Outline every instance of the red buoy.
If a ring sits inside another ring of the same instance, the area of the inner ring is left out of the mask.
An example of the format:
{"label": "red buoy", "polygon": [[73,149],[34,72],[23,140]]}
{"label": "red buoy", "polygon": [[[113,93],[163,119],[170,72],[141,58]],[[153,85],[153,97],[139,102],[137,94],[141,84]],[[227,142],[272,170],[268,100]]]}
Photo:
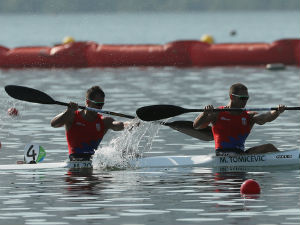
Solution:
{"label": "red buoy", "polygon": [[249,180],[244,181],[242,185],[241,184],[240,193],[243,194],[260,194],[261,189],[260,188],[259,183],[252,179],[247,179]]}
{"label": "red buoy", "polygon": [[12,107],[8,109],[7,114],[11,116],[18,116],[19,113],[17,109],[13,107]]}

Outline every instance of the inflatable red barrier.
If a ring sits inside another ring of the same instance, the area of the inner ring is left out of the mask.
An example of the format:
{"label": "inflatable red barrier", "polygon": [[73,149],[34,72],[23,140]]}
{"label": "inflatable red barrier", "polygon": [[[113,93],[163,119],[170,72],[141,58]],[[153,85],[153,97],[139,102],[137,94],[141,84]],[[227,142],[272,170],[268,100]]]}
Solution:
{"label": "inflatable red barrier", "polygon": [[61,67],[65,68],[72,67],[87,67],[86,55],[87,49],[91,44],[88,42],[74,42],[74,43],[62,45],[58,45],[51,48],[49,47],[25,47],[15,48],[1,53],[0,49],[1,58],[0,65],[3,68],[15,68],[38,67],[42,68],[57,67]]}
{"label": "inflatable red barrier", "polygon": [[88,51],[89,53],[89,48],[95,44],[92,42],[72,42],[74,43],[65,44],[56,46],[52,48],[51,49],[50,53],[49,60],[50,67],[71,68],[69,67],[79,68],[88,67],[87,54]]}
{"label": "inflatable red barrier", "polygon": [[191,63],[189,55],[189,50],[191,46],[196,41],[176,41],[178,42],[173,42],[163,45],[98,45],[96,44],[89,48],[87,55],[88,66],[93,67],[109,67],[132,66],[191,66]]}
{"label": "inflatable red barrier", "polygon": [[9,50],[9,49],[3,46],[0,46],[0,67],[4,67],[2,65],[4,64],[6,59],[6,55]]}
{"label": "inflatable red barrier", "polygon": [[166,53],[163,45],[103,45],[99,45],[95,45],[89,49],[87,56],[88,65],[92,67],[108,67],[131,66],[156,66],[165,64]]}
{"label": "inflatable red barrier", "polygon": [[5,54],[8,50],[9,52],[9,49],[3,46],[0,46],[0,55]]}
{"label": "inflatable red barrier", "polygon": [[295,57],[296,65],[300,66],[300,41],[295,40],[295,44],[296,42],[295,46],[296,46],[294,50],[295,52],[294,51]]}
{"label": "inflatable red barrier", "polygon": [[287,65],[300,65],[300,39],[286,39],[273,42],[272,44],[264,43],[235,43],[209,44],[204,42],[189,40],[172,42],[162,45],[112,45],[98,44],[94,42],[75,42],[59,45],[52,47],[43,46],[39,47],[22,47],[9,49],[0,45],[0,68],[24,68],[29,67],[52,68],[73,68],[96,67],[144,66],[169,66],[186,67],[195,66],[199,67],[216,66],[247,65],[262,65],[276,63],[281,63]]}
{"label": "inflatable red barrier", "polygon": [[[196,66],[213,66],[220,65],[218,66],[241,65],[262,65],[276,63],[280,63],[288,65],[299,65],[299,59],[297,62],[296,53],[300,51],[299,46],[300,40],[292,40],[282,40],[271,43],[273,44],[261,43],[248,43],[226,44],[214,44],[212,45],[201,42],[194,45],[191,50],[191,56],[192,64]],[[298,49],[296,48],[298,43]]]}
{"label": "inflatable red barrier", "polygon": [[1,65],[1,67],[6,68],[14,68],[35,67],[46,67],[48,63],[46,56],[49,55],[50,49],[52,48],[48,47],[21,47],[19,48],[15,48],[10,50],[6,52],[4,56],[2,56]]}

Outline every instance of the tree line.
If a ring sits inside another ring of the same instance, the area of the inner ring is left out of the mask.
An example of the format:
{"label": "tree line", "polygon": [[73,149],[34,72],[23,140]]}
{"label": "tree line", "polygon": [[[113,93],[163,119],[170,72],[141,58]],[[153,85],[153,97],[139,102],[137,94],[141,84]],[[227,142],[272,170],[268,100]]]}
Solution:
{"label": "tree line", "polygon": [[90,13],[105,12],[153,12],[176,11],[211,11],[226,10],[230,11],[241,10],[300,10],[300,0],[0,0],[0,12],[3,13],[79,13],[92,12]]}

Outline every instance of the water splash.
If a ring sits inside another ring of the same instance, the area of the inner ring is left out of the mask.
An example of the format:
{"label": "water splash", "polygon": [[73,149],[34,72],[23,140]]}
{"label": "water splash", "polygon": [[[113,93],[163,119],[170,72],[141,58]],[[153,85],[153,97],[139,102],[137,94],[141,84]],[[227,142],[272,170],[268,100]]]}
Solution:
{"label": "water splash", "polygon": [[157,123],[143,122],[137,119],[133,121],[134,126],[128,128],[123,131],[118,133],[109,143],[107,146],[103,146],[98,149],[95,154],[93,158],[93,167],[96,169],[124,169],[130,167],[129,162],[130,160],[142,157],[144,153],[150,150],[153,142],[154,138],[158,132],[161,126]]}

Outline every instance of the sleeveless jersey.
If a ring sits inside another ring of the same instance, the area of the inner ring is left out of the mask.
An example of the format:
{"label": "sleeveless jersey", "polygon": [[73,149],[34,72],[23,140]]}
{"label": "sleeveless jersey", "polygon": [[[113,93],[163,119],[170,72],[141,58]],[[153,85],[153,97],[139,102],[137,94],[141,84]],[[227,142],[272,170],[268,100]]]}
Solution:
{"label": "sleeveless jersey", "polygon": [[[212,130],[215,142],[215,149],[239,149],[244,151],[245,147],[245,142],[252,128],[250,121],[250,117],[248,112],[244,111],[238,115],[233,115],[229,112],[224,111],[219,113],[216,123],[212,126]],[[225,108],[222,106],[218,108]]]}
{"label": "sleeveless jersey", "polygon": [[72,125],[70,129],[66,133],[67,140],[68,144],[69,154],[93,154],[98,147],[104,135],[104,125],[102,117],[103,116],[98,114],[97,120],[91,122],[86,120],[81,116],[80,111],[75,111],[74,120]]}

